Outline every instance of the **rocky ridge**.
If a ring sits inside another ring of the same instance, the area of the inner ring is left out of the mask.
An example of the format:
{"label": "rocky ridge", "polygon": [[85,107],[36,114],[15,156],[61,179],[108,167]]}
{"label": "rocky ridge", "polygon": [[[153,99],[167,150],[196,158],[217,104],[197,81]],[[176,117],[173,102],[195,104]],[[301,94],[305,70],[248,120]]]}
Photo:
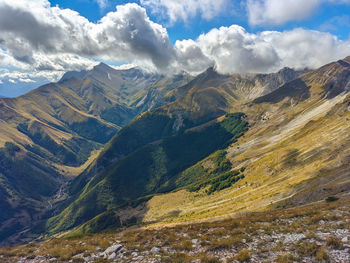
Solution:
{"label": "rocky ridge", "polygon": [[349,200],[322,202],[297,208],[255,213],[239,214],[232,218],[221,221],[171,226],[159,229],[150,229],[138,228],[70,239],[56,239],[39,243],[33,243],[20,247],[0,250],[0,260],[7,262],[29,263],[64,262],[152,262],[188,262],[192,263],[217,262],[334,262],[344,263],[350,262],[350,205]]}

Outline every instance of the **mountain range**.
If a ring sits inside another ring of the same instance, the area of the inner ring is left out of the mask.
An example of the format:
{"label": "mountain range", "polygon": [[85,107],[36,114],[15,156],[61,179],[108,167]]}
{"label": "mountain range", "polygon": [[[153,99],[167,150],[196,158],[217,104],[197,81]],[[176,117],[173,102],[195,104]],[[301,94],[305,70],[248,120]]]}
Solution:
{"label": "mountain range", "polygon": [[183,74],[169,76],[147,73],[140,69],[116,70],[104,64],[100,64],[89,71],[67,72],[60,81],[42,86],[15,99],[0,99],[0,155],[0,209],[7,212],[0,215],[0,237],[4,244],[22,242],[54,235],[74,236],[138,224],[161,226],[182,222],[221,219],[238,213],[295,207],[320,201],[330,196],[346,198],[350,189],[349,177],[350,65],[349,57],[313,70],[296,70],[285,68],[276,73],[266,74],[244,74],[222,75],[210,68],[197,76]]}
{"label": "mountain range", "polygon": [[[156,90],[161,90],[163,82],[171,81],[165,77],[154,74],[149,74],[137,69],[122,70],[118,71],[104,64],[99,64],[89,71],[81,72],[67,72],[59,82],[45,85],[17,98],[6,98],[0,99],[0,132],[1,158],[0,173],[1,177],[0,192],[1,197],[0,204],[3,212],[0,217],[0,236],[5,237],[14,232],[43,215],[52,208],[54,202],[64,198],[62,190],[73,175],[77,175],[93,158],[102,147],[124,126],[137,114],[160,103],[163,92]],[[190,76],[178,76],[173,80],[174,85],[182,85]],[[157,94],[159,97],[145,99],[151,93]],[[138,103],[143,99],[145,103]]]}

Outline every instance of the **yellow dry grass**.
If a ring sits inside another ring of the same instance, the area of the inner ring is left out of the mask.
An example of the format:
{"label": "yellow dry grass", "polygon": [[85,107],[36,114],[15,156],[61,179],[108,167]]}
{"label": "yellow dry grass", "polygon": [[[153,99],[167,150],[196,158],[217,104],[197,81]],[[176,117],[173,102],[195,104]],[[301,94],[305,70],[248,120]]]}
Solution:
{"label": "yellow dry grass", "polygon": [[[246,166],[245,178],[228,189],[208,195],[202,190],[198,192],[189,192],[185,190],[155,196],[147,204],[148,210],[144,217],[143,222],[161,225],[188,221],[214,219],[230,216],[241,212],[265,210],[299,195],[302,192],[308,191],[310,193],[320,187],[313,181],[322,179],[327,181],[327,187],[337,190],[340,185],[350,184],[346,176],[340,174],[336,177],[332,177],[332,173],[327,170],[332,169],[342,171],[341,167],[346,165],[346,157],[350,155],[350,113],[346,107],[349,96],[341,95],[332,100],[319,101],[312,99],[298,104],[293,111],[295,115],[291,122],[285,122],[281,116],[291,114],[289,109],[282,111],[280,107],[272,110],[269,105],[261,105],[260,110],[271,110],[270,119],[264,122],[259,120],[253,125],[246,135],[230,148],[228,156],[235,169]],[[258,111],[259,109],[251,109],[246,113],[250,115],[253,110]]]}

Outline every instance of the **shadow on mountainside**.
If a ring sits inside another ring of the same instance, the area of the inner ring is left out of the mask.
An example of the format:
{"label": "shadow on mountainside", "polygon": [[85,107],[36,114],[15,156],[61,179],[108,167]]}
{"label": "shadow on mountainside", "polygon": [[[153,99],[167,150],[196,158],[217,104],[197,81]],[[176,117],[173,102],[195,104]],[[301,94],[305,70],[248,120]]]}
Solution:
{"label": "shadow on mountainside", "polygon": [[264,96],[258,98],[253,101],[253,102],[258,104],[267,102],[268,103],[277,103],[281,101],[287,97],[291,98],[297,101],[303,101],[309,98],[310,96],[309,88],[306,84],[301,78],[298,78],[282,86],[276,90]]}
{"label": "shadow on mountainside", "polygon": [[[227,114],[223,120],[211,122],[207,125],[202,125],[196,128],[182,131],[174,135],[160,139],[142,146],[118,161],[112,163],[92,178],[82,190],[78,192],[73,201],[58,215],[49,219],[46,224],[48,231],[52,234],[78,227],[72,233],[95,233],[111,227],[127,226],[141,221],[147,210],[143,203],[157,194],[172,191],[179,188],[187,186],[201,179],[206,179],[206,172],[201,175],[193,174],[185,180],[180,175],[185,170],[211,154],[226,147],[236,141],[238,137],[242,136],[247,129],[248,124],[244,119],[245,115],[240,113]],[[128,209],[130,207],[138,209]],[[132,214],[131,210],[137,214]]]}

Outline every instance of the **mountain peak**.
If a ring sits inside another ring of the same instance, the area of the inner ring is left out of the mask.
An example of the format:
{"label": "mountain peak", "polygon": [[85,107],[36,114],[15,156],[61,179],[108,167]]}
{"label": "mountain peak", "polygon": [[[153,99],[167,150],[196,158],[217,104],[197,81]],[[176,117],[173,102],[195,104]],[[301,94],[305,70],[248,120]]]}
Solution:
{"label": "mountain peak", "polygon": [[347,56],[347,57],[342,60],[350,64],[350,56]]}
{"label": "mountain peak", "polygon": [[294,72],[295,70],[289,67],[283,67],[282,69],[277,72]]}
{"label": "mountain peak", "polygon": [[113,68],[102,62],[98,63],[100,64],[95,65],[92,69],[88,70],[74,71],[69,71],[65,73],[59,81],[59,82],[67,80],[74,77],[77,78],[84,78],[89,72],[98,71],[106,72],[115,71]]}
{"label": "mountain peak", "polygon": [[105,71],[108,70],[106,71],[114,70],[113,68],[106,64],[102,62],[101,62],[92,68],[94,69],[92,70],[101,70]]}
{"label": "mountain peak", "polygon": [[212,78],[220,76],[221,74],[218,73],[214,67],[209,67],[206,71],[202,73],[202,74],[208,78]]}

